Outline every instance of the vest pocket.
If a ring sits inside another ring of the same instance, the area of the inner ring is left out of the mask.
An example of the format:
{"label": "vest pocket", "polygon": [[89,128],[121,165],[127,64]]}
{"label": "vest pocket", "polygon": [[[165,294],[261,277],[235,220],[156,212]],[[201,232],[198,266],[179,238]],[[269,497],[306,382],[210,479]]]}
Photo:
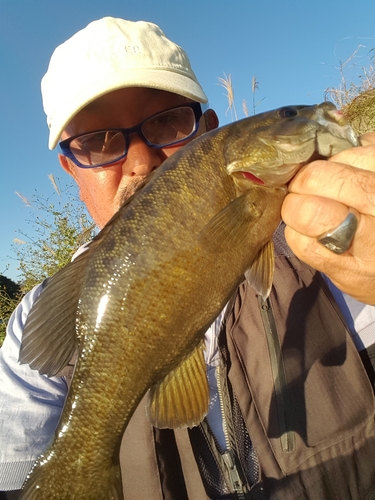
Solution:
{"label": "vest pocket", "polygon": [[269,466],[276,478],[278,474],[274,459],[283,473],[288,475],[316,455],[334,448],[337,443],[354,440],[361,431],[374,417],[374,396],[369,380],[343,321],[333,305],[331,298],[318,280],[312,279],[309,271],[310,281],[306,279],[300,287],[290,296],[283,291],[289,286],[284,274],[266,304],[259,300],[249,286],[242,289],[239,307],[228,334],[232,364],[229,375],[252,441],[256,450],[269,450]]}
{"label": "vest pocket", "polygon": [[282,352],[272,311],[270,304],[269,299],[265,301],[259,294],[258,301],[265,332],[271,368],[274,391],[275,412],[277,418],[280,437],[280,445],[283,452],[292,452],[295,447],[295,438],[293,428],[291,411],[289,411],[291,407],[291,400],[286,375]]}

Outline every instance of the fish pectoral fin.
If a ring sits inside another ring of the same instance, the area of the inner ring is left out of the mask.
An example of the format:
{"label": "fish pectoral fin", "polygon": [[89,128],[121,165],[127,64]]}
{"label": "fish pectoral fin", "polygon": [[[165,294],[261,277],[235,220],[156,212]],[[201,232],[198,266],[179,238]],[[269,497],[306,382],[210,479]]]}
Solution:
{"label": "fish pectoral fin", "polygon": [[208,412],[209,398],[209,389],[206,371],[206,366],[203,353],[203,341],[185,361],[172,371],[157,385],[150,389],[148,408],[148,412],[150,420],[153,426],[159,428],[174,428],[193,427],[199,424],[204,418]]}
{"label": "fish pectoral fin", "polygon": [[29,364],[32,369],[38,370],[40,374],[45,374],[49,376],[54,376],[66,366],[74,354],[78,346],[75,326],[77,306],[79,298],[89,250],[80,255],[72,262],[68,264],[45,282],[43,288],[28,315],[24,329],[21,344],[19,360],[22,364]]}
{"label": "fish pectoral fin", "polygon": [[215,252],[219,252],[222,250],[226,250],[229,244],[232,246],[240,245],[243,241],[246,235],[249,225],[259,219],[262,214],[261,210],[253,203],[251,191],[247,191],[231,202],[211,219],[202,230],[198,237],[200,243],[209,250]]}
{"label": "fish pectoral fin", "polygon": [[253,288],[265,299],[269,296],[271,290],[274,272],[275,263],[274,250],[274,245],[271,239],[267,244],[262,247],[252,263],[250,268],[245,272],[245,276]]}

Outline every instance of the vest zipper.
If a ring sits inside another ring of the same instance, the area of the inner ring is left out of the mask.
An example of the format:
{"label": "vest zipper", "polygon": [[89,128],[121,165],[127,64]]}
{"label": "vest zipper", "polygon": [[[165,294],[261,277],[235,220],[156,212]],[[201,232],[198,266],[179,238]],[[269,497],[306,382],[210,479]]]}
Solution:
{"label": "vest zipper", "polygon": [[259,295],[258,299],[262,320],[264,325],[269,352],[273,381],[274,386],[280,434],[281,449],[285,452],[291,452],[295,449],[294,433],[291,429],[290,420],[288,416],[288,410],[291,406],[285,371],[285,369],[281,347],[277,331],[276,325],[269,298],[265,300]]}
{"label": "vest zipper", "polygon": [[216,369],[216,375],[215,373],[217,385],[218,395],[220,406],[220,410],[222,419],[224,436],[225,440],[226,449],[230,449],[231,445],[229,437],[228,427],[227,422],[226,413],[224,408],[223,393],[220,374],[219,372],[220,368],[219,365]]}
{"label": "vest zipper", "polygon": [[230,449],[225,451],[222,455],[223,460],[227,468],[232,490],[232,491],[236,493],[239,500],[246,500],[245,491],[244,493],[243,485],[238,469],[236,465],[235,456],[233,451],[234,450]]}
{"label": "vest zipper", "polygon": [[230,487],[232,493],[236,493],[238,500],[246,500],[246,491],[248,491],[248,487],[246,483],[242,478],[240,471],[240,467],[238,467],[236,457],[229,434],[227,419],[224,407],[223,394],[219,370],[220,370],[219,366],[216,370],[216,375],[218,394],[220,405],[226,449],[224,452],[219,452],[227,471],[226,477],[229,482],[228,486]]}

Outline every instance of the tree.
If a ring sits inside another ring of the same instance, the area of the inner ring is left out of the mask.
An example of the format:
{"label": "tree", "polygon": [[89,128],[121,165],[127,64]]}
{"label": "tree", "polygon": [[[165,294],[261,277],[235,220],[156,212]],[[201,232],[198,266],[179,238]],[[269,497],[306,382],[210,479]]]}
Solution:
{"label": "tree", "polygon": [[11,314],[14,309],[18,303],[22,294],[21,288],[18,284],[6,277],[0,274],[0,347],[5,337],[6,325]]}
{"label": "tree", "polygon": [[61,190],[58,181],[50,174],[50,179],[54,189],[52,195],[47,198],[39,195],[37,190],[30,200],[17,193],[25,204],[31,208],[31,216],[27,221],[32,231],[18,231],[24,239],[15,239],[14,249],[18,263],[18,269],[20,273],[20,290],[14,299],[6,293],[0,293],[0,313],[2,322],[0,329],[0,345],[2,344],[5,327],[12,311],[24,294],[31,290],[34,286],[55,273],[69,262],[77,249],[84,243],[91,240],[95,233],[95,226],[87,212],[85,207],[76,194],[76,189],[74,185],[70,185]]}

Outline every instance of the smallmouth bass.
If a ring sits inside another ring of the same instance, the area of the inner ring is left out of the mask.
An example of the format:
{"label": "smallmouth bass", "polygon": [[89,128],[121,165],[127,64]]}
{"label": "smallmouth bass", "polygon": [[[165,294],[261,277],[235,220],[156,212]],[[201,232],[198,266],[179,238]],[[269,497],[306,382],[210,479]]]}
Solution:
{"label": "smallmouth bass", "polygon": [[191,142],[175,153],[148,177],[144,185],[122,207],[88,246],[88,250],[48,280],[27,319],[19,360],[49,376],[57,375],[77,351],[78,355],[73,381],[52,444],[39,458],[24,485],[21,500],[42,500],[59,499],[102,500],[123,498],[118,452],[123,433],[132,415],[145,393],[150,390],[148,413],[153,424],[158,427],[196,426],[207,414],[209,395],[202,341],[204,334],[237,288],[245,274],[259,293],[266,297],[271,289],[273,270],[272,236],[280,221],[280,209],[287,190],[287,184],[301,166],[318,157],[325,158],[357,144],[357,139],[340,112],[329,102],[314,106],[290,106],[251,117],[209,132]]}

